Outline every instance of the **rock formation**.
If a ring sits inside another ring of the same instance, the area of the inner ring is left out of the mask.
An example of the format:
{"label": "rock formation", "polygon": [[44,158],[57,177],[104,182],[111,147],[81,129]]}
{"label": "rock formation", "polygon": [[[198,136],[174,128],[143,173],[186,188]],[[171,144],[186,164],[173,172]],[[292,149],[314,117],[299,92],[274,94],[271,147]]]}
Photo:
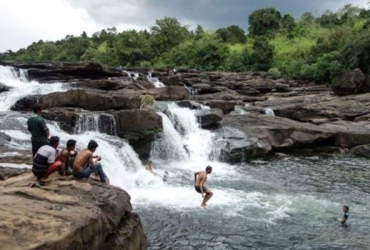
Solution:
{"label": "rock formation", "polygon": [[85,249],[117,249],[136,250],[145,249],[147,244],[140,218],[137,214],[133,213],[128,193],[117,187],[108,188],[103,184],[93,181],[84,181],[71,179],[64,181],[55,181],[45,187],[31,188],[28,184],[34,179],[33,174],[24,169],[12,169],[0,167],[0,245],[2,250],[27,249],[51,249],[60,250],[68,249],[72,250]]}

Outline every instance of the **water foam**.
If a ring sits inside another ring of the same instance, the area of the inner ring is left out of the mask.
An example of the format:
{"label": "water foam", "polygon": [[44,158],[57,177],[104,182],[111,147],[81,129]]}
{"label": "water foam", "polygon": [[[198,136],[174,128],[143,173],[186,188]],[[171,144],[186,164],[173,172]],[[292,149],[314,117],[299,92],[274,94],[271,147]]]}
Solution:
{"label": "water foam", "polygon": [[4,66],[0,66],[0,77],[1,83],[12,88],[6,92],[0,93],[0,111],[8,111],[15,101],[27,96],[34,95],[43,95],[55,92],[59,92],[66,91],[66,88],[64,88],[62,83],[45,84],[41,84],[35,81],[28,81],[27,77],[27,73],[23,70],[19,70],[19,72],[13,67]]}

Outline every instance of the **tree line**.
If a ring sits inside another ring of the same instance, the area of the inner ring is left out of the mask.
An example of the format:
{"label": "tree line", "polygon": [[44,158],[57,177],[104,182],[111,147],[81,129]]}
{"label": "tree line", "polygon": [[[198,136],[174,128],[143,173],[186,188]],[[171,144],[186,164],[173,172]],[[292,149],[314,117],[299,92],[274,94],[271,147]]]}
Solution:
{"label": "tree line", "polygon": [[343,73],[354,68],[359,68],[366,74],[370,73],[370,10],[353,6],[348,4],[336,12],[326,11],[321,16],[315,17],[311,12],[306,12],[297,20],[290,14],[283,15],[274,8],[265,8],[257,10],[250,14],[248,18],[249,27],[247,35],[239,25],[233,25],[213,31],[207,31],[199,24],[194,31],[174,18],[169,16],[159,20],[148,30],[129,30],[118,32],[115,27],[101,30],[90,37],[84,32],[79,36],[68,35],[63,39],[53,42],[41,40],[15,52],[9,50],[0,54],[0,60],[8,60],[28,62],[66,61],[70,62],[91,61],[116,66],[132,67],[183,68],[192,68],[204,71],[230,71],[235,72],[258,71],[268,71],[277,77],[295,78],[313,80],[324,83],[330,83],[337,80]]}

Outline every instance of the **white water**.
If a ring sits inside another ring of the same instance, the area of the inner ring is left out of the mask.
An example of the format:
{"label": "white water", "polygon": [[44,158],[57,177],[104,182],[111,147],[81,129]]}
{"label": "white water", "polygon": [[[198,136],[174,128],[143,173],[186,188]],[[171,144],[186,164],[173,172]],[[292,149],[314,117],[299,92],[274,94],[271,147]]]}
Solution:
{"label": "white water", "polygon": [[147,78],[149,82],[153,83],[156,88],[159,88],[166,87],[165,84],[160,81],[159,80],[158,78],[154,77],[152,77],[152,72],[149,72]]}
{"label": "white water", "polygon": [[20,70],[19,73],[12,67],[5,66],[0,66],[0,82],[5,85],[12,88],[6,92],[0,93],[0,111],[8,111],[13,104],[18,100],[24,97],[32,95],[44,95],[50,93],[57,92],[66,91],[62,83],[45,84],[41,84],[35,81],[28,81],[27,76],[27,72],[23,70]]}
{"label": "white water", "polygon": [[[61,137],[60,148],[64,146],[67,140],[72,139],[77,140],[77,147],[81,149],[86,147],[90,139],[96,140],[100,144],[95,154],[102,155],[102,165],[112,184],[125,189],[131,194],[133,206],[141,206],[170,207],[176,209],[197,209],[201,201],[201,195],[195,192],[193,185],[193,172],[202,170],[208,165],[213,166],[213,172],[209,177],[207,184],[214,191],[215,195],[210,202],[211,207],[225,211],[230,216],[239,216],[239,212],[245,207],[256,207],[263,208],[266,213],[266,220],[274,220],[285,216],[291,201],[291,197],[285,197],[281,199],[260,192],[237,190],[231,187],[224,187],[224,183],[231,183],[237,180],[249,180],[247,175],[240,176],[236,167],[209,159],[215,144],[215,134],[207,130],[200,129],[193,111],[170,104],[167,111],[168,117],[164,114],[159,114],[163,117],[164,131],[164,137],[154,143],[151,159],[154,163],[154,171],[163,176],[168,170],[168,182],[163,182],[161,178],[147,172],[132,147],[123,140],[115,136],[111,136],[99,132],[99,119],[96,114],[83,118],[78,123],[75,134],[71,135],[61,130],[57,124],[48,122],[48,126],[52,134]],[[0,81],[13,89],[0,96],[0,110],[7,110],[19,99],[25,96],[36,94],[44,94],[64,90],[62,83],[50,84],[43,84],[27,81],[25,71],[19,77],[11,67],[0,67]],[[9,130],[2,130],[7,134],[12,137],[11,148],[30,150],[30,136],[27,131]],[[17,118],[20,124],[26,124],[27,118]]]}
{"label": "white water", "polygon": [[268,108],[263,109],[265,110],[265,114],[269,116],[275,116],[275,114],[273,110],[274,109]]}

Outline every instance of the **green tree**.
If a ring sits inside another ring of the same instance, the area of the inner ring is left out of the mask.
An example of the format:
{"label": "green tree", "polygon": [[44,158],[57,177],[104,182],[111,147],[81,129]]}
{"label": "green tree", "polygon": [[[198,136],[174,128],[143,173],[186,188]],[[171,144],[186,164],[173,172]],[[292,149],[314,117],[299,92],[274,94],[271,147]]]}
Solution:
{"label": "green tree", "polygon": [[151,28],[151,33],[150,43],[153,51],[156,56],[160,55],[160,54],[168,51],[190,37],[190,33],[187,27],[181,25],[179,21],[175,18],[165,17],[164,19],[156,20],[156,25]]}
{"label": "green tree", "polygon": [[266,8],[258,10],[257,10],[252,13],[249,17],[249,32],[251,36],[269,36],[273,34],[280,28],[281,18],[281,13],[274,8]]}
{"label": "green tree", "polygon": [[303,24],[304,25],[309,26],[313,24],[314,24],[315,20],[315,19],[314,15],[310,12],[305,12],[301,17],[299,23]]}
{"label": "green tree", "polygon": [[271,68],[273,60],[274,50],[274,46],[270,44],[269,45],[269,41],[267,37],[256,37],[253,43],[253,51],[251,57],[251,63],[253,67],[253,69],[258,70],[262,70],[266,71]]}

